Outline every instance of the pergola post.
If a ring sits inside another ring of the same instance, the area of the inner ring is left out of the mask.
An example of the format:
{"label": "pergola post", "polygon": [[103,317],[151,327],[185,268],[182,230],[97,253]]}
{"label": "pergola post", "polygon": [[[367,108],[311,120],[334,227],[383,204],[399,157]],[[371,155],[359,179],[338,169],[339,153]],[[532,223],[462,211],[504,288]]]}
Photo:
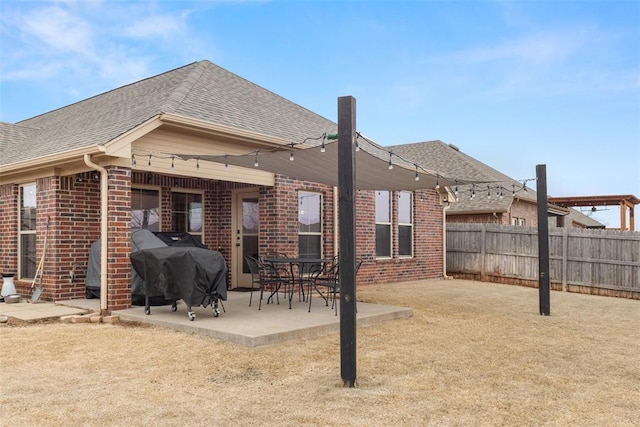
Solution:
{"label": "pergola post", "polygon": [[538,228],[538,245],[539,267],[539,307],[541,315],[550,316],[550,295],[549,242],[548,215],[547,185],[546,174],[546,165],[536,165],[537,189],[537,206]]}
{"label": "pergola post", "polygon": [[344,387],[355,387],[356,379],[356,305],[355,262],[356,238],[355,227],[355,153],[356,131],[356,105],[355,98],[348,96],[338,97],[338,197],[339,251],[340,317],[341,376]]}

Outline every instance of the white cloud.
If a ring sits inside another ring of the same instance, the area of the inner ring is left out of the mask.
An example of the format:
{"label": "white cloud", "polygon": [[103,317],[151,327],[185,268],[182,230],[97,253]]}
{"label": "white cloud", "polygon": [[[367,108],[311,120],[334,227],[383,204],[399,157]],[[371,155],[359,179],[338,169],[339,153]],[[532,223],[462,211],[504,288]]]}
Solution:
{"label": "white cloud", "polygon": [[185,20],[188,14],[184,12],[179,15],[156,15],[147,17],[137,20],[125,31],[125,35],[134,38],[154,38],[158,37],[166,39],[183,32],[185,28]]}
{"label": "white cloud", "polygon": [[57,6],[37,9],[20,17],[16,26],[20,28],[23,35],[27,37],[27,40],[31,39],[31,43],[36,46],[46,46],[59,52],[74,52],[83,53],[90,50],[93,40],[93,31],[91,25],[78,16],[70,14],[69,12]]}

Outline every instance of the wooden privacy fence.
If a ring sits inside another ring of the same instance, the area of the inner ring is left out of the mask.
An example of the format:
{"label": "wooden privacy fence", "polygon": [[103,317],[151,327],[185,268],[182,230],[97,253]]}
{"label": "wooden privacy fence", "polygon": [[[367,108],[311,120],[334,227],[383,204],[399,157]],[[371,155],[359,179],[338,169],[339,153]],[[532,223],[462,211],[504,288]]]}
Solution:
{"label": "wooden privacy fence", "polygon": [[[594,230],[567,228],[551,228],[549,232],[549,257],[551,289],[640,299],[640,233],[608,230]],[[538,245],[536,228],[490,224],[460,224],[452,223],[446,225],[446,270],[448,275],[461,278],[533,286],[538,285]]]}

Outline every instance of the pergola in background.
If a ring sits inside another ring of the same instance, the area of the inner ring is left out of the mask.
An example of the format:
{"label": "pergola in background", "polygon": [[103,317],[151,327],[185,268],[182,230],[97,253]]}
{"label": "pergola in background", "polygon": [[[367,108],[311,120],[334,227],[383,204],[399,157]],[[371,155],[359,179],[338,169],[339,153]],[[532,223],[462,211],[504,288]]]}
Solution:
{"label": "pergola in background", "polygon": [[[620,208],[620,229],[623,230],[635,231],[634,216],[635,205],[640,204],[640,199],[632,195],[607,195],[603,196],[585,196],[563,197],[549,197],[548,202],[565,207],[590,207],[594,208],[598,206],[613,206],[618,205]],[[629,226],[627,229],[626,218],[626,210],[629,209]]]}

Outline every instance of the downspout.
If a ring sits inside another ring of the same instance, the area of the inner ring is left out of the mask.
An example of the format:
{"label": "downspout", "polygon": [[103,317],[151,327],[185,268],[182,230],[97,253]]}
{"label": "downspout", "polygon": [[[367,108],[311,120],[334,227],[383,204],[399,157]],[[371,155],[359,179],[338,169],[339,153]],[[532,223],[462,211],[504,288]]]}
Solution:
{"label": "downspout", "polygon": [[446,204],[443,208],[443,279],[447,280],[452,278],[447,275],[447,259],[446,261],[447,256],[446,235],[446,211],[449,209],[450,205],[447,201]]}
{"label": "downspout", "polygon": [[107,304],[107,277],[108,247],[107,243],[108,223],[108,173],[106,169],[92,162],[91,158],[89,154],[84,154],[84,161],[86,165],[94,170],[99,171],[101,175],[101,235],[100,280],[100,306],[101,314],[106,314],[108,305]]}

